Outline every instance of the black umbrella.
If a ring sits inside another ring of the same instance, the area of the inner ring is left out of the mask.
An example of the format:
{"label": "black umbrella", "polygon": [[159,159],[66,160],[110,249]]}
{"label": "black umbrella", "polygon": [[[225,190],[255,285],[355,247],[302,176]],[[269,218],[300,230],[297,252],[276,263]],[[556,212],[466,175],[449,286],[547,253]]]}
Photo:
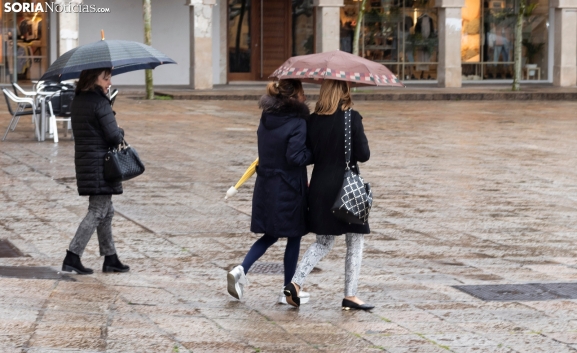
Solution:
{"label": "black umbrella", "polygon": [[153,69],[158,66],[164,64],[176,64],[176,62],[157,50],[142,43],[132,41],[118,40],[102,40],[97,42],[77,47],[67,52],[58,58],[48,69],[40,79],[42,81],[59,81],[78,78],[82,70],[101,68],[112,68],[112,74],[116,75],[127,72],[145,69]]}

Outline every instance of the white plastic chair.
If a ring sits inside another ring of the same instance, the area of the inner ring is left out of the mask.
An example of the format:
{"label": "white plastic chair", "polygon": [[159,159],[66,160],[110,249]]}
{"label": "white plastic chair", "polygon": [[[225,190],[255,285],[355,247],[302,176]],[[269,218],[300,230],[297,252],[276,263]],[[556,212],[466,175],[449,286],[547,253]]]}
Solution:
{"label": "white plastic chair", "polygon": [[21,94],[22,94],[26,97],[34,97],[38,94],[34,91],[28,91],[24,90],[21,86],[14,82],[12,82],[12,84],[16,91],[17,91]]}
{"label": "white plastic chair", "polygon": [[48,96],[47,101],[50,113],[49,122],[50,127],[49,128],[49,133],[53,135],[54,143],[58,143],[59,140],[58,135],[57,126],[57,122],[60,121],[67,122],[67,129],[70,130],[71,128],[71,117],[56,117],[53,111],[52,103]]}
{"label": "white plastic chair", "polygon": [[[37,138],[40,139],[39,121],[38,120],[37,111],[35,101],[33,98],[25,97],[18,97],[13,93],[6,89],[2,89],[6,99],[7,106],[12,118],[6,131],[2,139],[3,142],[6,139],[7,135],[10,131],[14,131],[19,120],[21,116],[26,115],[32,115],[33,119],[32,119],[35,126],[35,133]],[[16,111],[13,110],[10,104],[10,100],[18,105]],[[30,109],[26,110],[29,105]]]}
{"label": "white plastic chair", "polygon": [[[13,85],[14,94],[17,96],[23,95],[26,98],[32,98],[36,100],[37,96],[37,95],[36,91],[28,91],[24,90],[21,86],[16,83],[11,81],[12,87]],[[26,103],[19,103],[18,110],[22,110],[26,107]],[[37,101],[35,101],[36,105],[37,106],[38,106]]]}

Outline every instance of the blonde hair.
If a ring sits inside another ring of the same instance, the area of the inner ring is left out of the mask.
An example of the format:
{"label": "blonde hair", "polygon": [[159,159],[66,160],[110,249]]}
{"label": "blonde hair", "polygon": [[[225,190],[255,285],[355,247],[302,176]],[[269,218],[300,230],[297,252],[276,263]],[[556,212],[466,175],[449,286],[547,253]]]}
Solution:
{"label": "blonde hair", "polygon": [[322,84],[320,90],[319,98],[315,106],[314,113],[321,115],[330,115],[336,112],[336,111],[340,102],[341,104],[341,109],[346,110],[352,107],[353,103],[351,98],[349,85],[347,81],[342,81],[329,79],[325,79]]}
{"label": "blonde hair", "polygon": [[269,82],[266,89],[269,96],[274,97],[285,99],[292,98],[297,99],[300,94],[304,95],[302,84],[299,80],[290,79],[278,80],[280,81]]}

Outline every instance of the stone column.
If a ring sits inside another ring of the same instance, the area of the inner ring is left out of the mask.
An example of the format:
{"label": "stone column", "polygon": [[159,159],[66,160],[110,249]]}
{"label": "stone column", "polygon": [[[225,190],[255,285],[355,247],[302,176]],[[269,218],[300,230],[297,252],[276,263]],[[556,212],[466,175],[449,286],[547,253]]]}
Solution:
{"label": "stone column", "polygon": [[[59,40],[57,44],[57,55],[59,56],[79,45],[79,13],[71,12],[68,13],[63,11],[57,14],[58,18],[58,28],[57,28]],[[66,4],[70,3],[75,4],[80,4],[83,0],[76,0],[68,1],[58,0],[54,3],[62,4]],[[43,34],[48,32],[43,29]],[[95,42],[98,37],[95,36]]]}
{"label": "stone column", "polygon": [[229,24],[228,17],[228,0],[220,0],[218,5],[219,9],[220,19],[220,36],[219,40],[220,58],[219,62],[220,70],[220,79],[219,83],[222,84],[228,83],[228,79],[227,75],[228,69],[228,44],[227,40],[228,36],[228,28]]}
{"label": "stone column", "polygon": [[190,41],[190,84],[193,89],[213,89],[212,50],[212,19],[213,13],[212,6],[216,5],[216,0],[187,0],[186,5],[190,6]]}
{"label": "stone column", "polygon": [[562,87],[575,86],[577,81],[577,0],[549,0],[550,7],[554,9],[555,13],[554,26],[553,30],[554,36],[554,54],[553,77],[553,85]]}
{"label": "stone column", "polygon": [[315,52],[319,53],[331,51],[340,49],[340,7],[344,7],[344,0],[314,0],[313,5],[315,6],[316,22],[315,34],[316,40],[315,47]]}
{"label": "stone column", "polygon": [[438,85],[441,87],[461,87],[462,81],[461,52],[461,39],[462,21],[461,8],[464,7],[464,0],[437,0],[435,5],[438,9],[438,33],[439,43],[438,66]]}

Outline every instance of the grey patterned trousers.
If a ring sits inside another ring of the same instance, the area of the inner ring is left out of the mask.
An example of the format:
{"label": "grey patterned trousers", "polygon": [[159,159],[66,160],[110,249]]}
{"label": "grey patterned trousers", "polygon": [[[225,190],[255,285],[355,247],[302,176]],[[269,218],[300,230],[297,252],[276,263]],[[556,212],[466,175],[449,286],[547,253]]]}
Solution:
{"label": "grey patterned trousers", "polygon": [[97,232],[100,251],[100,256],[114,255],[116,251],[114,244],[111,225],[114,214],[114,210],[112,202],[112,195],[90,195],[89,200],[88,213],[80,224],[76,233],[69,246],[69,251],[81,257],[89,241],[95,230]]}
{"label": "grey patterned trousers", "polygon": [[[347,248],[345,266],[345,288],[344,293],[345,297],[352,296],[356,296],[363,252],[364,234],[347,233],[346,236],[346,242]],[[327,255],[332,248],[334,244],[336,236],[330,235],[316,235],[316,241],[307,250],[298,266],[292,281],[297,284],[302,288],[305,279],[315,266],[323,257]]]}

